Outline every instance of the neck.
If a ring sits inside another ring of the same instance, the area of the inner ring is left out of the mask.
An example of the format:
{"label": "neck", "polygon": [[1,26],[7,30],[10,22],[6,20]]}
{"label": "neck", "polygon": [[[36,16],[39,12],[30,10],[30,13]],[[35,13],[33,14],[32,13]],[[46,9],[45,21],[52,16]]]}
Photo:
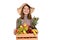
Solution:
{"label": "neck", "polygon": [[26,14],[23,16],[28,16]]}
{"label": "neck", "polygon": [[24,19],[28,18],[27,17],[27,15],[24,15]]}

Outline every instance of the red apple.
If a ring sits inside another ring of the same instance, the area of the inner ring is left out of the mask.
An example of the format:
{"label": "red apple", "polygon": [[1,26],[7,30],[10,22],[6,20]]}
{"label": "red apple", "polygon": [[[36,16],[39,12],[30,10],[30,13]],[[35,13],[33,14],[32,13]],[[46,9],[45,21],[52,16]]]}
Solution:
{"label": "red apple", "polygon": [[19,32],[18,29],[16,29],[16,33]]}
{"label": "red apple", "polygon": [[29,29],[28,28],[27,33],[33,33],[31,29]]}

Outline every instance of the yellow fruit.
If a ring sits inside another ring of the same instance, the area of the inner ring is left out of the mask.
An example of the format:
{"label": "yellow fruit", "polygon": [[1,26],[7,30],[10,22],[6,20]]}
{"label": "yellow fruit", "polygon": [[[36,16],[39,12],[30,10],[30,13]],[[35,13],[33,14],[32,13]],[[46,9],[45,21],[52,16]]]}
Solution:
{"label": "yellow fruit", "polygon": [[36,35],[36,34],[35,30],[32,30],[33,34]]}
{"label": "yellow fruit", "polygon": [[27,34],[25,30],[22,31],[24,32],[22,33]]}
{"label": "yellow fruit", "polygon": [[24,26],[20,25],[21,28],[24,28],[22,27]]}
{"label": "yellow fruit", "polygon": [[38,32],[38,30],[36,29],[32,29],[36,32]]}
{"label": "yellow fruit", "polygon": [[27,26],[27,24],[25,22],[23,26]]}

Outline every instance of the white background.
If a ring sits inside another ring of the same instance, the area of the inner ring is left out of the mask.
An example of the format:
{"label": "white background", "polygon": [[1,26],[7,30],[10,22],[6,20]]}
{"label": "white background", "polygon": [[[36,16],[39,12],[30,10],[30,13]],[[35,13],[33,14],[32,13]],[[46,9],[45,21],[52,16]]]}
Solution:
{"label": "white background", "polygon": [[0,40],[16,40],[15,35],[13,33],[14,28],[15,30],[16,24],[16,19],[20,16],[17,12],[17,8],[21,6],[23,3],[27,3],[31,6],[35,8],[34,12],[33,12],[32,16],[35,16],[40,18],[37,25],[36,26],[39,31],[38,38],[38,40],[60,40],[60,1],[58,0],[0,0]]}

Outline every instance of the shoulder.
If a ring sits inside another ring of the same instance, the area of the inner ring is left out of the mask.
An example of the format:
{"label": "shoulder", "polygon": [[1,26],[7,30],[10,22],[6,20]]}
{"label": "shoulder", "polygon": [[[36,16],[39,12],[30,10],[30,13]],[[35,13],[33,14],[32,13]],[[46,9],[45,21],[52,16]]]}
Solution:
{"label": "shoulder", "polygon": [[16,21],[21,21],[21,20],[20,16],[19,19],[18,17]]}
{"label": "shoulder", "polygon": [[18,20],[22,19],[20,18],[20,17],[16,19]]}

